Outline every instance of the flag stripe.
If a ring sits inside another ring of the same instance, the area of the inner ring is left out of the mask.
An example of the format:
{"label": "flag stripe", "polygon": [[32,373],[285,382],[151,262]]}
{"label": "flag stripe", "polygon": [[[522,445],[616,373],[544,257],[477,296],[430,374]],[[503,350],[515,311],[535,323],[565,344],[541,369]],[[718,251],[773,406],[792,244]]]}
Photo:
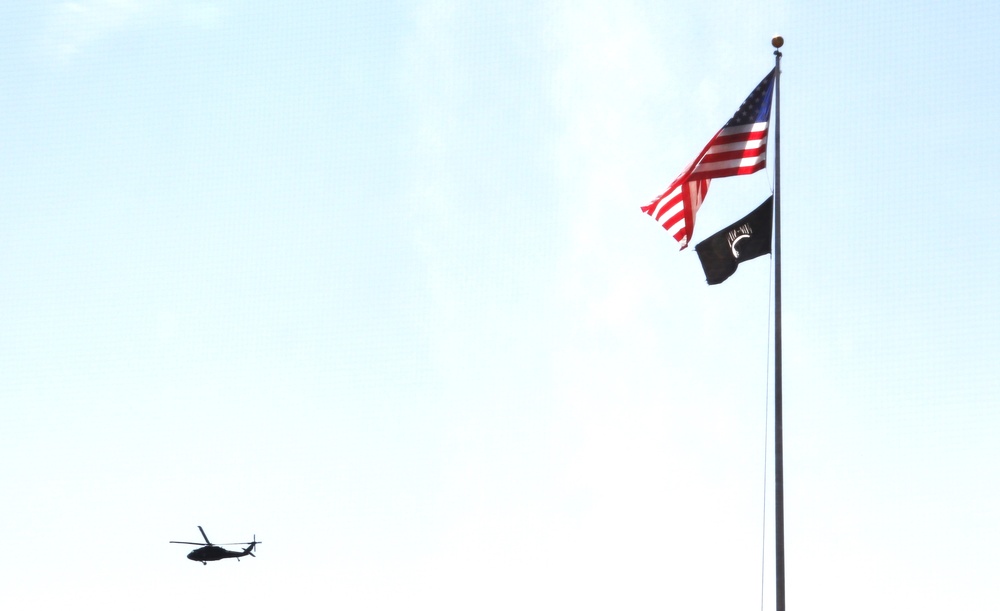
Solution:
{"label": "flag stripe", "polygon": [[765,167],[765,159],[749,159],[747,160],[732,161],[715,164],[708,164],[698,173],[698,177],[702,179],[708,179],[751,174]]}
{"label": "flag stripe", "polygon": [[703,172],[708,171],[714,171],[725,168],[733,168],[734,170],[743,167],[755,165],[759,161],[764,161],[762,152],[745,152],[744,154],[736,155],[729,154],[725,155],[714,156],[710,159],[706,159],[692,175],[694,179]]}
{"label": "flag stripe", "polygon": [[726,136],[740,134],[763,131],[766,132],[769,121],[758,121],[760,122],[755,122],[725,127],[719,131],[718,135]]}
{"label": "flag stripe", "polygon": [[759,154],[763,152],[766,145],[766,134],[759,139],[737,143],[721,144],[712,145],[706,154],[706,159],[715,156],[745,156],[746,153]]}

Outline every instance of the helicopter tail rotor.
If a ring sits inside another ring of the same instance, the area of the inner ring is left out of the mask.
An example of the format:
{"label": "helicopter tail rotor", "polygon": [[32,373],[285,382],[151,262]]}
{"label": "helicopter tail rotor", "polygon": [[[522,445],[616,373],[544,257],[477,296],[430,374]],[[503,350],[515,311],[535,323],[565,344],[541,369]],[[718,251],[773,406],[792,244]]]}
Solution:
{"label": "helicopter tail rotor", "polygon": [[255,548],[260,542],[256,540],[256,536],[254,534],[253,540],[248,547],[243,550],[252,557],[257,557],[253,552]]}

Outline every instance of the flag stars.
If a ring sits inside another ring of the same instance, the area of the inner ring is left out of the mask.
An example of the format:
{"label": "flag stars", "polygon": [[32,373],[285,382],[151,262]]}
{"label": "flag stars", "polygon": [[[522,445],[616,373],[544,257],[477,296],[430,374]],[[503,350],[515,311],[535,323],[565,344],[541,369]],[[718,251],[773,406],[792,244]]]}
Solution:
{"label": "flag stars", "polygon": [[769,111],[770,106],[769,101],[774,74],[773,71],[763,79],[748,97],[730,120],[724,127],[730,127],[752,123],[761,122],[762,109],[766,109]]}

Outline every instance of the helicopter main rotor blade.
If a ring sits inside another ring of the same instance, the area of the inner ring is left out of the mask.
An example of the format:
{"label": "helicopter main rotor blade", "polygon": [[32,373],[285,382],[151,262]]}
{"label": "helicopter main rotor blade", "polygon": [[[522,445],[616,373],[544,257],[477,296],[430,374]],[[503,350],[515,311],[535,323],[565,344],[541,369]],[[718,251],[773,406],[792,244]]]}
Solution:
{"label": "helicopter main rotor blade", "polygon": [[206,544],[211,545],[212,545],[207,536],[205,532],[201,526],[198,526],[199,530],[200,530],[202,535],[205,540]]}
{"label": "helicopter main rotor blade", "polygon": [[169,541],[169,543],[182,544],[187,544],[191,545],[204,546],[204,544],[202,543],[189,542],[175,541]]}

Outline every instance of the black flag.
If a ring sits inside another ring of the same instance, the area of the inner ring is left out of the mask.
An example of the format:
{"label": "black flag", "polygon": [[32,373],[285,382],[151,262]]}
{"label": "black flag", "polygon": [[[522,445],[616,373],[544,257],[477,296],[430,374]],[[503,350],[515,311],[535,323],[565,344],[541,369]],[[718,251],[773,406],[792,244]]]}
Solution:
{"label": "black flag", "polygon": [[696,251],[700,259],[709,285],[719,284],[731,276],[737,269],[738,263],[771,253],[771,246],[773,207],[773,197],[770,197],[751,213],[728,227],[714,234],[696,246]]}

